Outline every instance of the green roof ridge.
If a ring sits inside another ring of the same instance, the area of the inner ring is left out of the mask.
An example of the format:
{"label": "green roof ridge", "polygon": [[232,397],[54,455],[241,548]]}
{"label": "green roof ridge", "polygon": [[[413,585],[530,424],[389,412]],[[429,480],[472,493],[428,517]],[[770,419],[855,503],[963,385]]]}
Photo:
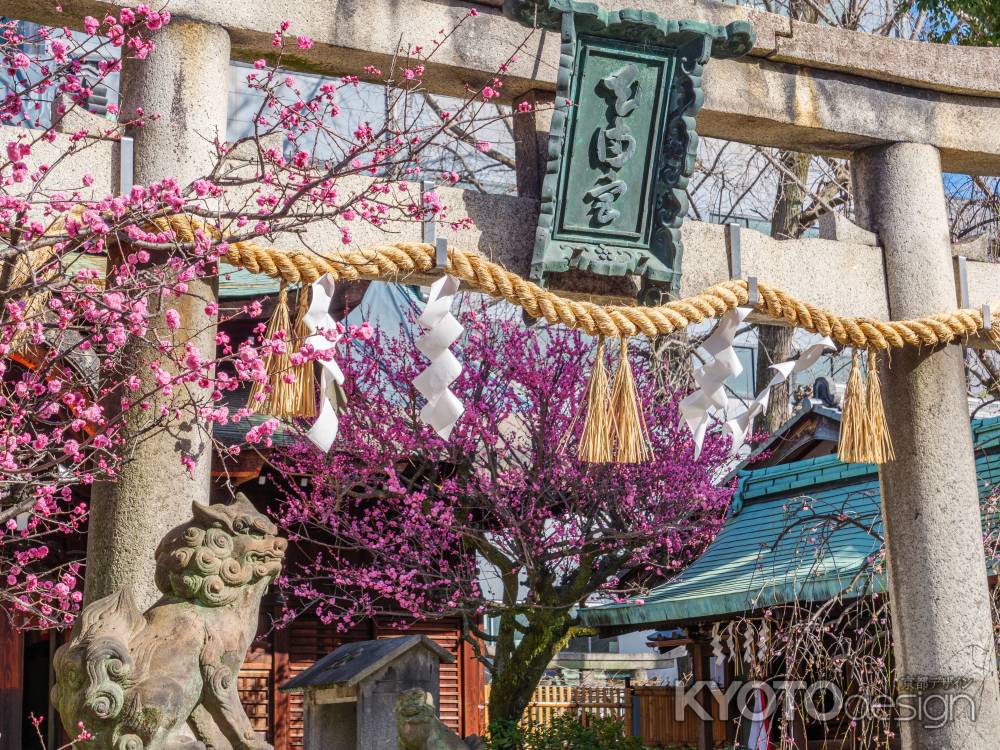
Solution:
{"label": "green roof ridge", "polygon": [[[757,469],[745,468],[736,472],[740,479],[738,492],[734,498],[739,506],[743,501],[760,498],[807,486],[814,486],[877,474],[877,466],[873,464],[849,464],[842,462],[835,453],[824,456],[812,457],[774,466]],[[1000,416],[972,420],[971,424],[974,440],[974,448],[980,450],[1000,445]]]}

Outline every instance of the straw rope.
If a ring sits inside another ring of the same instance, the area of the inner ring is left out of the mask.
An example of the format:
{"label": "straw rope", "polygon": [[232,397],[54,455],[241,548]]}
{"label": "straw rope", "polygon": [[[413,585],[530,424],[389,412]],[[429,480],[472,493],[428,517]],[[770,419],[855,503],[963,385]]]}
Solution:
{"label": "straw rope", "polygon": [[[526,280],[474,252],[450,247],[446,271],[474,289],[522,307],[530,316],[580,329],[590,335],[621,336],[669,334],[710,318],[718,318],[726,312],[748,302],[747,281],[735,280],[714,285],[695,296],[654,306],[602,305],[586,301],[569,299]],[[800,301],[784,291],[762,282],[758,284],[760,299],[756,311],[784,321],[790,325],[831,337],[838,344],[878,350],[915,346],[934,346],[974,335],[984,327],[981,310],[966,309],[902,321],[887,321],[839,316],[816,305]],[[326,273],[343,280],[368,279],[398,280],[416,272],[426,272],[434,269],[434,248],[430,244],[401,242],[335,254],[319,254],[236,243],[230,247],[224,258],[233,265],[293,283],[311,283]]]}
{"label": "straw rope", "polygon": [[[625,337],[641,334],[649,336],[673,333],[695,323],[714,318],[748,302],[747,281],[735,280],[719,283],[694,296],[654,306],[603,305],[587,301],[568,299],[518,276],[476,252],[450,247],[445,271],[476,290],[519,306],[531,316],[582,330],[591,335]],[[889,321],[839,316],[819,306],[804,302],[769,284],[758,283],[760,299],[755,310],[793,326],[832,338],[838,344],[873,350],[884,350],[909,346],[930,347],[966,338],[984,329],[981,310],[962,309],[909,320]],[[402,280],[415,273],[432,271],[435,266],[435,249],[431,244],[412,242],[387,243],[359,250],[329,253],[282,249],[246,242],[230,242],[222,258],[231,265],[290,283],[311,283],[328,273],[336,280]],[[218,230],[181,214],[152,220],[158,231],[172,231],[180,242],[193,242],[197,231],[205,232],[220,241],[225,239]],[[991,339],[1000,342],[1000,325],[994,325],[989,332]]]}

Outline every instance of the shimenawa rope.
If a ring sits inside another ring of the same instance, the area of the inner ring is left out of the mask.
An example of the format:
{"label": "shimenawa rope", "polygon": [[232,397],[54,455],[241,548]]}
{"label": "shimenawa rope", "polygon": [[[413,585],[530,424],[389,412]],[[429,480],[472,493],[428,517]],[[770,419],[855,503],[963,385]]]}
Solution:
{"label": "shimenawa rope", "polygon": [[[844,460],[879,463],[892,459],[892,446],[885,425],[875,363],[876,352],[908,346],[931,347],[962,339],[984,330],[982,311],[963,309],[901,321],[885,321],[836,315],[762,282],[758,284],[760,299],[754,310],[799,328],[828,337],[840,345],[854,347],[852,376],[845,402],[841,456]],[[568,299],[518,276],[476,252],[450,247],[445,271],[475,290],[520,306],[532,317],[576,328],[596,337],[621,337],[623,358],[626,338],[639,334],[650,336],[669,334],[749,303],[747,281],[733,280],[717,284],[692,297],[653,306],[602,305],[587,301]],[[431,244],[411,242],[386,243],[361,250],[327,253],[270,247],[243,241],[227,242],[222,259],[236,267],[282,280],[281,317],[271,321],[271,327],[289,329],[286,284],[311,284],[327,274],[336,280],[404,280],[407,276],[436,268],[435,249]],[[599,344],[597,369],[588,388],[589,407],[579,457],[593,461],[640,461],[647,457],[645,426],[634,402],[618,393],[615,419]],[[171,233],[182,243],[193,243],[199,231],[221,244],[226,238],[218,229],[181,214],[151,220],[158,232]],[[268,362],[272,380],[266,394],[268,403],[281,394],[281,408],[270,407],[284,416],[299,415],[299,402],[312,394],[295,380],[287,387],[275,381],[288,365]],[[18,260],[11,287],[20,286],[53,255],[53,247],[43,247]],[[869,384],[862,392],[858,349],[869,350]],[[613,453],[617,432],[623,425],[630,428],[628,440]],[[622,391],[631,381],[621,366],[616,391]],[[1000,342],[1000,325],[992,325],[987,333],[994,343]],[[54,224],[52,233],[63,231],[64,218]]]}
{"label": "shimenawa rope", "polygon": [[[522,307],[530,316],[576,328],[590,335],[610,337],[651,336],[668,334],[721,315],[748,302],[747,282],[741,279],[719,283],[694,296],[654,306],[606,305],[563,297],[556,292],[542,288],[473,251],[450,247],[445,271],[473,289]],[[887,321],[837,315],[821,307],[804,302],[764,282],[758,284],[760,299],[754,310],[793,326],[829,337],[841,345],[871,350],[942,345],[974,335],[983,329],[982,311],[965,308],[909,320]],[[385,243],[360,250],[326,253],[263,246],[252,242],[229,242],[223,258],[228,264],[290,283],[312,283],[328,273],[336,280],[403,280],[410,275],[435,269],[435,246],[416,242]],[[219,230],[182,214],[156,218],[151,222],[158,231],[172,231],[180,242],[194,242],[196,230],[206,232],[219,242],[226,240]],[[32,255],[42,260],[51,255],[51,248],[41,248]],[[1000,325],[993,325],[988,333],[994,341],[1000,341]]]}

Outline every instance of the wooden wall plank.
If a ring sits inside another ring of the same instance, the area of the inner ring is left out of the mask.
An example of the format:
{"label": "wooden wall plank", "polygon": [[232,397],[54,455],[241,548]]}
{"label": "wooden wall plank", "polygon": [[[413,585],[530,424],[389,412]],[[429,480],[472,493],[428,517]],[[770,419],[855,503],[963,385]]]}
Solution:
{"label": "wooden wall plank", "polygon": [[[486,731],[485,716],[485,670],[483,665],[476,657],[476,650],[472,644],[463,640],[460,645],[460,654],[459,663],[461,671],[460,677],[463,688],[463,704],[465,708],[461,732],[463,736],[476,735],[482,736]],[[481,643],[479,648],[485,648]]]}
{"label": "wooden wall plank", "polygon": [[288,693],[282,692],[278,688],[292,677],[289,659],[289,628],[283,628],[272,633],[272,647],[273,651],[271,681],[272,686],[271,697],[271,719],[274,750],[289,750],[289,743],[290,697]]}
{"label": "wooden wall plank", "polygon": [[0,613],[0,748],[19,748],[21,743],[21,730],[23,703],[22,687],[23,677],[23,639],[20,632],[16,630],[4,615]]}

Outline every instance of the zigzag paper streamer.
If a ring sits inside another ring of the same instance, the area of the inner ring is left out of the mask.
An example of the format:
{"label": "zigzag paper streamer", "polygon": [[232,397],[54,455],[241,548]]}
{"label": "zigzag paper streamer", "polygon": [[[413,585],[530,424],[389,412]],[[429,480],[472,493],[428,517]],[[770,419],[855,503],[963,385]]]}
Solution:
{"label": "zigzag paper streamer", "polygon": [[[334,388],[344,383],[344,375],[335,360],[328,361],[318,360],[321,366],[320,391],[322,404],[319,415],[307,434],[308,440],[325,452],[329,451],[338,432],[339,427]],[[339,335],[330,340],[322,333],[316,333],[321,329],[325,331],[337,332],[337,323],[329,313],[335,286],[333,278],[327,273],[312,285],[310,306],[303,319],[311,334],[306,340],[316,351],[327,351],[335,348]]]}
{"label": "zigzag paper streamer", "polygon": [[[733,346],[734,340],[739,327],[752,311],[752,308],[737,308],[725,314],[702,347],[714,358],[694,371],[693,377],[700,388],[681,401],[680,408],[684,420],[692,431],[695,444],[695,459],[699,457],[712,414],[725,409],[728,401],[725,391],[725,381],[742,373],[743,367]],[[812,367],[825,352],[836,348],[831,339],[824,337],[809,346],[798,358],[771,366],[775,373],[771,380],[740,416],[726,421],[723,428],[732,438],[732,450],[736,451],[742,446],[754,418],[768,407],[771,389],[789,379],[792,374],[804,371]]]}
{"label": "zigzag paper streamer", "polygon": [[459,286],[459,281],[451,276],[445,276],[435,281],[431,287],[426,308],[417,321],[428,332],[415,343],[417,347],[432,363],[414,379],[414,386],[428,401],[420,413],[422,420],[433,428],[441,438],[448,439],[452,429],[464,411],[463,403],[450,391],[449,387],[462,371],[462,365],[450,350],[450,346],[462,335],[464,328],[450,312],[451,302]]}
{"label": "zigzag paper streamer", "polygon": [[744,640],[743,659],[744,663],[751,667],[754,663],[755,653],[756,632],[752,624],[747,623],[744,632]]}
{"label": "zigzag paper streamer", "polygon": [[730,661],[735,661],[738,659],[739,653],[738,643],[734,625],[730,624],[728,627],[728,633],[726,643],[728,650],[728,656]]}
{"label": "zigzag paper streamer", "polygon": [[773,388],[789,379],[790,375],[810,369],[825,352],[837,348],[829,337],[824,337],[806,348],[798,358],[770,366],[775,373],[770,382],[751,403],[745,412],[739,416],[726,422],[724,428],[732,437],[733,450],[737,450],[744,442],[753,420],[756,415],[766,410],[769,403],[770,393]]}
{"label": "zigzag paper streamer", "polygon": [[695,445],[694,459],[699,458],[707,429],[711,421],[712,412],[725,409],[727,401],[724,385],[728,378],[739,375],[744,369],[732,344],[740,326],[753,310],[743,307],[729,311],[721,319],[712,333],[702,346],[713,359],[694,371],[693,377],[700,388],[681,401],[680,408],[683,418],[693,433]]}
{"label": "zigzag paper streamer", "polygon": [[757,657],[759,662],[764,663],[766,658],[768,655],[770,638],[769,637],[769,627],[766,619],[758,630]]}
{"label": "zigzag paper streamer", "polygon": [[718,623],[713,624],[711,644],[713,657],[718,662],[724,661],[724,657],[723,642]]}

